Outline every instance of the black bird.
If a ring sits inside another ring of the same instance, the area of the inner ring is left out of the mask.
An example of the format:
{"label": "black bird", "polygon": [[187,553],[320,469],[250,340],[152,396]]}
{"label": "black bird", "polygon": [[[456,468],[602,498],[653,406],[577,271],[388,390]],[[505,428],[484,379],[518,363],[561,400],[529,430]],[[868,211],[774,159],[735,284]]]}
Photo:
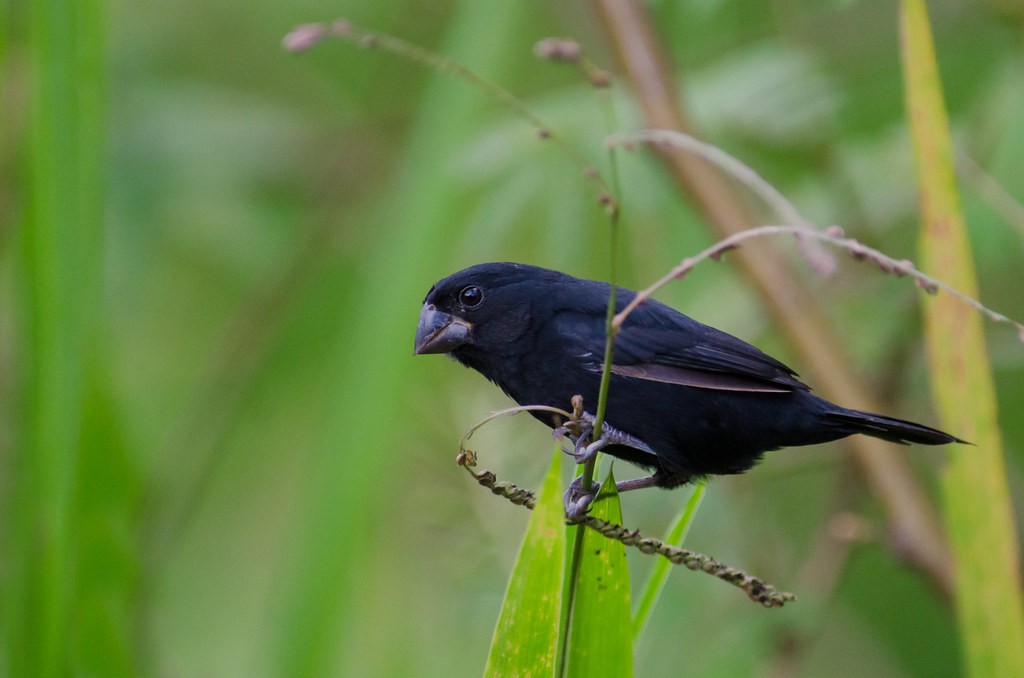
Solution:
{"label": "black bird", "polygon": [[[619,482],[620,491],[652,486],[672,488],[709,475],[738,474],[750,469],[767,451],[784,447],[824,443],[860,433],[902,444],[915,443],[934,445],[963,441],[939,430],[896,418],[843,408],[813,394],[792,369],[746,342],[701,323],[655,300],[646,300],[631,313],[616,336],[606,417],[600,441],[587,445],[589,431],[578,436],[575,455],[580,463],[599,449],[653,472],[649,477]],[[605,347],[606,311],[611,287],[606,283],[580,279],[552,270],[516,263],[486,263],[467,268],[438,281],[426,296],[417,327],[415,354],[450,353],[457,361],[480,372],[520,405],[545,405],[569,410],[574,395],[582,395],[588,423],[596,409]],[[569,513],[584,512],[593,495],[576,487],[566,496]],[[548,412],[534,412],[534,416],[562,433],[566,429]],[[637,293],[620,287],[617,291],[617,310],[621,310]]]}

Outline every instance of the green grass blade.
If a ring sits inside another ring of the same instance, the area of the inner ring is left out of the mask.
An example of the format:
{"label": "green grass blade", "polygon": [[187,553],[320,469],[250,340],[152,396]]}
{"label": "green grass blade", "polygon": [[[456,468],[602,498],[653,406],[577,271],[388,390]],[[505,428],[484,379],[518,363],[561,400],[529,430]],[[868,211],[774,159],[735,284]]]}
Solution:
{"label": "green grass blade", "polygon": [[69,652],[75,615],[77,513],[73,509],[76,469],[81,448],[81,428],[86,357],[97,311],[104,179],[103,166],[102,68],[103,44],[99,3],[60,1],[28,5],[30,68],[25,217],[18,234],[18,403],[17,454],[14,461],[4,584],[5,659],[9,675],[56,676],[72,670]]}
{"label": "green grass blade", "polygon": [[562,572],[566,549],[561,479],[562,453],[556,450],[531,518],[511,576],[493,638],[485,676],[532,676],[553,675],[555,664],[562,593]]}
{"label": "green grass blade", "polygon": [[93,356],[87,373],[82,431],[82,454],[77,468],[74,511],[76,516],[75,555],[77,577],[74,604],[75,621],[71,638],[72,652],[71,659],[79,674],[128,678],[140,675],[141,633],[137,619],[133,617],[140,588],[139,521],[144,489],[137,459],[125,439],[121,415],[112,396],[107,364]]}
{"label": "green grass blade", "polygon": [[[603,675],[625,677],[632,676],[632,632],[630,623],[630,581],[624,544],[606,538],[593,530],[586,529],[582,544],[582,557],[576,591],[568,649],[568,676],[594,676]],[[598,500],[592,505],[591,515],[618,524],[622,523],[621,509],[613,475],[609,473]]]}
{"label": "green grass blade", "polygon": [[[1024,612],[1022,608],[1019,553],[1004,468],[1002,439],[997,420],[997,407],[980,316],[948,295],[940,295],[926,305],[926,328],[933,394],[945,428],[975,443],[978,447],[952,446],[942,480],[947,529],[956,561],[956,603],[965,660],[971,676],[1024,675]],[[941,272],[945,280],[964,293],[977,297],[977,282],[954,173],[952,145],[926,7],[923,0],[902,1],[901,41],[907,108],[917,161],[923,223],[921,250],[924,269]]]}
{"label": "green grass blade", "polygon": [[[664,587],[673,566],[671,562],[664,558],[657,558],[642,594],[633,618],[633,643],[638,641],[651,616],[655,605]],[[681,546],[692,524],[706,491],[706,486],[703,482],[695,486],[685,506],[673,523],[664,541],[668,544]]]}

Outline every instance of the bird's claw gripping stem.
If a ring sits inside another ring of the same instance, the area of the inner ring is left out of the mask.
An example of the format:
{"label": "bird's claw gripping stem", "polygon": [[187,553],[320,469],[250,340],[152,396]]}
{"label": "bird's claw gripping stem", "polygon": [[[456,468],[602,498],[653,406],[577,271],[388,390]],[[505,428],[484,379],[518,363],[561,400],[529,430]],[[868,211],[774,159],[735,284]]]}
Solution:
{"label": "bird's claw gripping stem", "polygon": [[589,506],[596,498],[600,488],[600,484],[595,482],[591,484],[591,489],[587,492],[582,491],[582,475],[572,481],[564,495],[564,501],[566,516],[569,521],[572,522],[584,516],[589,510]]}
{"label": "bird's claw gripping stem", "polygon": [[[595,420],[593,415],[582,411],[582,403],[574,400],[574,415],[572,419],[553,430],[552,435],[557,441],[567,437],[573,442],[573,449],[564,451],[573,457],[577,464],[584,464],[591,460],[598,452],[611,445],[625,446],[655,455],[654,450],[641,440],[606,423],[602,425],[601,436],[591,442]],[[593,483],[589,492],[582,489],[582,477],[577,477],[565,492],[564,499],[566,515],[571,522],[579,519],[587,513],[590,505],[596,498],[600,487],[599,483]],[[643,478],[616,483],[619,491],[648,487],[657,484],[655,475]]]}
{"label": "bird's claw gripping stem", "polygon": [[654,450],[641,440],[623,431],[616,429],[606,422],[602,425],[601,436],[593,442],[588,442],[593,432],[594,416],[588,413],[584,412],[579,418],[555,429],[552,435],[557,441],[567,436],[574,442],[573,451],[565,451],[571,455],[578,464],[584,464],[600,451],[611,445],[623,445],[655,455]]}
{"label": "bird's claw gripping stem", "polygon": [[604,436],[593,442],[589,442],[593,431],[593,427],[588,424],[580,428],[579,435],[573,435],[567,431],[565,426],[557,428],[553,434],[557,440],[567,435],[573,442],[573,449],[564,451],[572,456],[577,464],[583,464],[590,460],[603,448],[609,444],[608,440]]}

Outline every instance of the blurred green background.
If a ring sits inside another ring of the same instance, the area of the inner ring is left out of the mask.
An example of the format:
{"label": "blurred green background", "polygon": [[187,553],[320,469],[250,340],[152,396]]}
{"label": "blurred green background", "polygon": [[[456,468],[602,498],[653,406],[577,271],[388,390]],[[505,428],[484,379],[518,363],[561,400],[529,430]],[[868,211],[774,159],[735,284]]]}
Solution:
{"label": "blurred green background", "polygon": [[[451,56],[521,96],[528,107],[602,167],[604,135],[640,124],[624,85],[605,103],[571,67],[537,61],[531,46],[549,35],[573,36],[600,65],[616,66],[588,2],[480,1],[80,2],[66,24],[59,5],[3,4],[0,164],[0,476],[5,675],[23,675],[35,662],[78,675],[234,676],[345,675],[478,676],[527,514],[475,487],[453,462],[461,432],[507,399],[477,375],[438,357],[412,358],[412,339],[421,299],[437,278],[480,260],[520,260],[591,277],[607,276],[607,224],[578,168],[511,113],[465,83],[382,52],[331,41],[300,57],[281,50],[281,38],[294,24],[344,17]],[[732,588],[701,575],[675,571],[637,651],[637,675],[928,676],[957,674],[961,662],[951,608],[889,545],[879,509],[840,445],[773,453],[753,474],[714,481],[687,544],[798,593],[801,602],[777,612],[758,609]],[[899,69],[895,4],[853,0],[650,2],[699,134],[747,161],[819,224],[840,223],[852,235],[897,257],[915,257],[918,215]],[[975,3],[945,0],[929,3],[955,137],[963,155],[961,184],[985,302],[1013,317],[1024,318],[1024,58],[1021,5],[1003,0]],[[816,279],[795,256],[792,263],[833,317],[860,372],[896,415],[933,423],[921,346],[918,289],[844,259],[835,278]],[[648,153],[622,156],[623,214],[622,284],[642,287],[712,238]],[[691,315],[749,340],[801,369],[732,265],[706,265],[660,297]],[[1010,329],[988,326],[1018,525],[1024,508],[1024,350]],[[536,486],[553,449],[547,429],[524,418],[498,421],[473,438],[483,466],[525,486]],[[685,500],[686,492],[645,492],[625,497],[626,522],[656,535]],[[64,46],[96,68],[56,75],[57,89],[39,85],[48,55]],[[895,447],[933,491],[941,451]],[[44,141],[67,131],[75,156],[47,165]],[[65,432],[53,455],[34,454],[49,431]],[[34,532],[38,514],[55,530],[52,551]],[[47,353],[67,369],[45,380]],[[638,582],[651,562],[629,555]],[[838,527],[855,526],[855,543],[837,539]],[[61,306],[48,303],[46,280],[54,280]],[[53,239],[43,238],[48,209],[55,210]],[[47,345],[47,328],[71,341]]]}

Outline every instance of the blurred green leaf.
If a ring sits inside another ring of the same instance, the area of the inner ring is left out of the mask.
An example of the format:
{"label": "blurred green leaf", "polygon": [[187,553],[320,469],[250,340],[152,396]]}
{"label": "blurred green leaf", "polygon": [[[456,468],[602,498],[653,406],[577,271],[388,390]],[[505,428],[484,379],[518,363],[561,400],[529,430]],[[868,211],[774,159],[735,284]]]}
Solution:
{"label": "blurred green leaf", "polygon": [[[595,531],[578,526],[585,531],[582,543],[582,555],[576,589],[568,649],[567,676],[593,676],[604,675],[622,677],[632,676],[633,670],[633,648],[630,603],[630,581],[625,546],[620,542],[607,538]],[[613,475],[610,471],[597,498],[591,507],[591,515],[615,524],[622,524],[621,508]]]}
{"label": "blurred green leaf", "polygon": [[[372,579],[378,568],[375,559],[391,556],[369,553],[359,548],[375,525],[348,517],[387,512],[390,499],[376,488],[381,482],[380,453],[393,445],[395,428],[383,422],[413,400],[409,376],[412,366],[410,325],[430,284],[446,272],[451,247],[464,237],[463,205],[453,198],[462,188],[447,160],[477,122],[478,104],[487,98],[465,82],[439,74],[423,97],[409,142],[402,176],[390,189],[390,196],[381,202],[378,228],[372,235],[370,249],[361,258],[357,292],[350,294],[340,312],[348,321],[349,333],[328,358],[326,369],[334,377],[327,403],[321,404],[327,421],[302,514],[303,530],[287,575],[288,589],[284,594],[284,621],[277,627],[278,670],[285,675],[324,675],[342,659],[335,654],[338,635],[354,638],[365,632],[364,615],[377,604],[373,599],[360,600],[350,581]],[[461,4],[453,17],[444,53],[472,62],[481,71],[501,70],[511,59],[505,42],[528,13],[517,2],[498,5]],[[510,29],[497,34],[479,29],[487,20]],[[386,661],[401,662],[404,657],[375,645]],[[352,52],[352,45],[333,43],[324,47]],[[343,661],[350,672],[359,658],[345,656]],[[400,663],[389,667],[392,673],[408,670]],[[398,57],[380,52],[378,59],[391,60]]]}
{"label": "blurred green leaf", "polygon": [[494,634],[485,674],[489,676],[533,676],[552,675],[555,665],[562,594],[562,576],[566,547],[561,472],[563,454],[557,448],[530,519],[508,587]]}
{"label": "blurred green leaf", "polygon": [[[997,407],[980,315],[948,295],[941,295],[926,304],[926,328],[933,393],[945,427],[978,447],[952,445],[942,479],[947,526],[956,562],[956,599],[961,637],[970,674],[976,676],[1024,676],[1024,611],[1022,607],[1019,552],[1004,467],[1002,438],[997,421]],[[955,178],[952,145],[926,5],[923,0],[903,0],[901,7],[901,38],[907,112],[916,154],[923,226],[921,246],[923,268],[937,273],[962,292],[977,298],[978,286]]]}
{"label": "blurred green leaf", "polygon": [[82,435],[83,454],[78,467],[74,509],[77,517],[76,544],[77,578],[75,608],[76,622],[71,637],[75,662],[84,675],[129,677],[139,675],[140,633],[134,615],[139,583],[139,521],[142,484],[136,461],[125,444],[120,418],[105,381],[105,360],[93,360],[87,375]]}
{"label": "blurred green leaf", "polygon": [[[408,354],[419,303],[431,282],[471,262],[516,259],[595,278],[606,274],[604,226],[591,182],[553,145],[467,83],[387,54],[333,42],[299,57],[279,50],[279,37],[297,22],[335,18],[338,3],[78,2],[5,2],[0,21],[0,447],[2,675],[21,676],[60,665],[66,674],[203,676],[352,675],[480,676],[528,513],[491,510],[493,501],[447,463],[455,437],[484,411],[507,404],[503,395],[472,372]],[[893,254],[910,250],[918,208],[906,141],[892,8],[883,3],[683,3],[649,2],[700,135],[750,162],[820,224],[838,220],[852,234]],[[913,572],[882,548],[856,549],[818,608],[758,614],[730,588],[671,574],[634,654],[637,674],[675,675],[683,659],[706,674],[945,675],[959,669],[953,614]],[[576,68],[531,57],[533,41],[549,35],[573,36],[599,67],[613,69],[586,4],[349,0],[342,12],[358,23],[453,57],[516,94],[556,132],[602,168],[609,97],[624,130],[636,126],[631,94],[617,83],[597,97]],[[719,481],[688,538],[719,555],[799,573],[830,514],[874,509],[831,451],[793,450],[768,456],[754,474]],[[1024,105],[1019,17],[991,4],[933,0],[934,29],[943,59],[943,87],[960,147],[1019,204],[1024,196],[1021,158]],[[919,398],[926,374],[913,288],[853,265],[813,285],[853,348],[857,368],[881,385],[895,410],[926,421]],[[709,242],[698,216],[645,152],[619,156],[626,207],[620,280],[635,288]],[[794,362],[728,258],[665,292],[662,300]],[[979,283],[992,307],[1021,317],[1022,241],[978,191],[967,204]],[[504,478],[540,478],[548,467],[548,433],[539,423],[511,422],[486,444]],[[989,341],[1004,412],[1024,407],[1024,365],[1015,336],[993,332]],[[682,493],[650,492],[630,496],[632,521],[652,526],[676,512]],[[1024,462],[1024,418],[1002,421],[1012,478]],[[905,451],[924,467],[936,450]]]}
{"label": "blurred green leaf", "polygon": [[[17,289],[18,293],[17,423],[7,516],[2,521],[7,533],[3,556],[5,632],[3,659],[9,676],[66,676],[73,625],[79,619],[78,592],[95,584],[92,570],[80,568],[78,548],[98,546],[83,539],[74,502],[76,476],[83,453],[106,457],[106,450],[85,449],[82,439],[85,375],[99,322],[105,173],[104,109],[104,26],[101,2],[56,0],[27,6],[29,28],[26,48],[31,60],[25,91],[28,101],[25,180],[18,192],[26,207],[18,233]],[[79,488],[79,495],[101,495],[105,487],[89,485]],[[125,638],[98,649],[99,655]],[[114,651],[122,655],[131,651],[123,645]]]}
{"label": "blurred green leaf", "polygon": [[[652,569],[633,618],[633,641],[637,642],[646,626],[673,567],[672,563],[664,558],[657,558]],[[679,546],[683,544],[706,492],[706,484],[702,481],[694,487],[688,500],[680,513],[673,522],[664,540],[666,544]]]}

